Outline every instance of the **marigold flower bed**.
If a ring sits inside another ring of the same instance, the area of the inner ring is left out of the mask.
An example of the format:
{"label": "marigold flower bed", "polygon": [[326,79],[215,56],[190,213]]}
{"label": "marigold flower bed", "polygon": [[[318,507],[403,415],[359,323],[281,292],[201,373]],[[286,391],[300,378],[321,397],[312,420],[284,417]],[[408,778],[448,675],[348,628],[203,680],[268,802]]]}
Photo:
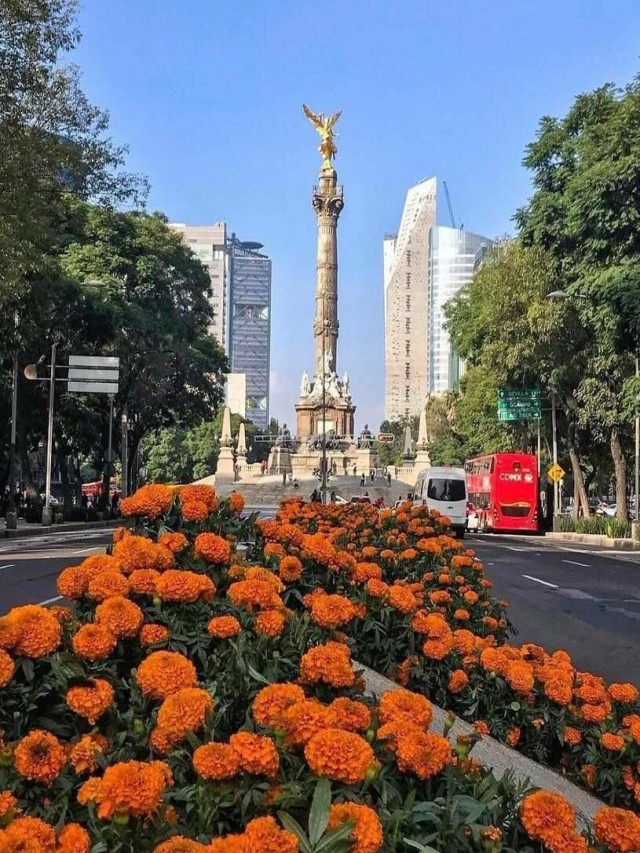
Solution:
{"label": "marigold flower bed", "polygon": [[[469,754],[474,742],[488,731],[581,780],[612,804],[637,807],[640,724],[635,687],[603,684],[600,679],[574,670],[566,654],[510,645],[505,603],[496,601],[476,556],[449,535],[447,519],[407,505],[395,515],[363,507],[325,508],[288,501],[273,522],[243,517],[240,494],[221,502],[209,487],[170,488],[154,484],[123,502],[123,511],[134,519],[134,530],[117,529],[110,554],[91,557],[59,574],[58,590],[74,607],[19,606],[0,619],[0,852],[5,853],[190,853],[252,853],[422,851],[589,851],[628,853],[640,849],[640,818],[629,808],[603,806],[588,833],[579,833],[571,805],[554,793],[525,791],[508,778],[498,781]],[[430,731],[432,699],[477,723],[477,736],[450,743],[446,734]],[[409,690],[386,692],[376,704],[366,695],[351,656],[387,674],[394,674]],[[235,544],[249,540],[254,543],[242,558]]]}

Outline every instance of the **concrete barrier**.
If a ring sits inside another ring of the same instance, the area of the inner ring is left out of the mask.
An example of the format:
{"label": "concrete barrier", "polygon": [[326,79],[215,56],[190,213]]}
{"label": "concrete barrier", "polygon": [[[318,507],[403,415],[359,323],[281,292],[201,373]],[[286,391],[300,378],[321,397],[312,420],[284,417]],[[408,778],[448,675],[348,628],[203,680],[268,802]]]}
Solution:
{"label": "concrete barrier", "polygon": [[557,541],[561,541],[598,546],[615,550],[621,550],[636,551],[640,550],[640,543],[629,538],[610,538],[604,535],[590,534],[567,532],[546,532],[545,539]]}

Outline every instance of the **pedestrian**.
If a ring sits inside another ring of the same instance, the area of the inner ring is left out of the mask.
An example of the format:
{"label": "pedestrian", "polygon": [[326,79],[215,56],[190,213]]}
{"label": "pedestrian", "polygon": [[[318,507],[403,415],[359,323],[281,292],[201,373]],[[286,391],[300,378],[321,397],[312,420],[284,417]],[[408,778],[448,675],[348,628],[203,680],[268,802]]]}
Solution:
{"label": "pedestrian", "polygon": [[293,481],[293,487],[294,489],[298,489],[299,487],[299,483],[296,477]]}
{"label": "pedestrian", "polygon": [[387,482],[390,487],[391,484],[391,479],[392,479],[390,471],[387,471]]}
{"label": "pedestrian", "polygon": [[331,503],[335,503],[336,501],[336,496],[337,498],[335,491],[332,490],[330,494],[330,499]]}
{"label": "pedestrian", "polygon": [[289,484],[291,484],[293,479],[293,476],[291,470],[288,474],[288,480]]}
{"label": "pedestrian", "polygon": [[336,476],[337,474],[337,463],[334,461],[333,460],[332,467],[332,472],[333,476]]}
{"label": "pedestrian", "polygon": [[287,475],[285,471],[283,471],[282,476],[282,483],[283,487],[285,487],[287,482]]}
{"label": "pedestrian", "polygon": [[364,487],[365,483],[365,476],[364,471],[361,475],[360,483],[360,487]]}
{"label": "pedestrian", "polygon": [[357,475],[357,466],[355,462],[353,465],[353,476],[356,477]]}
{"label": "pedestrian", "polygon": [[81,505],[83,509],[87,509],[88,507],[88,498],[87,494],[83,493],[82,496],[81,501]]}
{"label": "pedestrian", "polygon": [[114,490],[111,501],[111,510],[113,515],[116,515],[118,511],[119,500],[117,491]]}

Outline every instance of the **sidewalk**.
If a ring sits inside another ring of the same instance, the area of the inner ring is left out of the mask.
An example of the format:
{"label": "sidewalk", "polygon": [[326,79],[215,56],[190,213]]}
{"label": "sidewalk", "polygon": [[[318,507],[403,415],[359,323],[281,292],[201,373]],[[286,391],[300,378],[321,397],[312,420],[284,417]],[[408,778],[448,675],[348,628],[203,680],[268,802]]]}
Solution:
{"label": "sidewalk", "polygon": [[79,522],[64,522],[60,524],[45,526],[39,523],[27,523],[22,519],[18,519],[18,527],[14,530],[7,530],[4,524],[0,529],[0,537],[7,538],[14,538],[34,536],[46,534],[70,532],[97,529],[110,529],[121,525],[124,523],[122,518],[105,521]]}

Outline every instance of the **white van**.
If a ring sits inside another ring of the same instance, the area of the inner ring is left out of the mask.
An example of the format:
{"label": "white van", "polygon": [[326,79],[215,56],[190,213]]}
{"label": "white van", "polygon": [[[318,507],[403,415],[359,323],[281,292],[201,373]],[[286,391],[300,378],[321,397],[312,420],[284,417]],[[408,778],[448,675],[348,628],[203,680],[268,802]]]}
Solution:
{"label": "white van", "polygon": [[414,503],[427,506],[450,518],[456,535],[460,538],[464,537],[467,521],[467,492],[465,472],[463,468],[443,467],[430,467],[420,472],[417,479],[414,494]]}

